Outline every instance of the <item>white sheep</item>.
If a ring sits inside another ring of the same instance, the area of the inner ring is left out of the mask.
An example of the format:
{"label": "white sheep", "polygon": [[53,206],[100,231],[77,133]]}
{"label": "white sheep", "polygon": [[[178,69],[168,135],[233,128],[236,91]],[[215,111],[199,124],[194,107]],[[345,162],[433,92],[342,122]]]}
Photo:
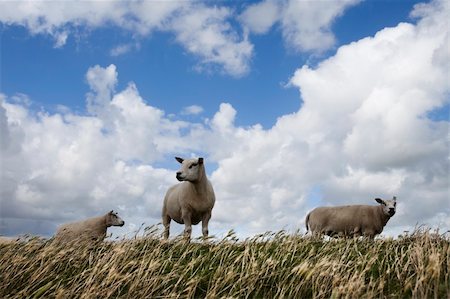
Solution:
{"label": "white sheep", "polygon": [[68,242],[72,241],[76,239],[89,240],[97,240],[102,241],[106,236],[107,228],[111,226],[123,226],[125,222],[119,217],[117,213],[111,211],[106,214],[102,216],[95,217],[75,222],[64,224],[59,227],[55,236],[55,240],[59,241]]}
{"label": "white sheep", "polygon": [[379,198],[374,199],[380,204],[379,206],[359,205],[353,205],[329,207],[319,207],[310,212],[306,217],[305,223],[307,231],[310,230],[314,234],[324,234],[330,236],[342,235],[347,236],[366,236],[372,239],[378,234],[382,232],[384,227],[396,211],[396,196],[391,200],[383,200]]}
{"label": "white sheep", "polygon": [[175,159],[182,164],[180,169],[176,174],[176,178],[182,182],[169,188],[165,196],[162,211],[162,221],[165,228],[164,235],[166,239],[169,237],[170,229],[170,223],[172,219],[178,223],[185,225],[184,234],[186,238],[190,238],[192,230],[192,224],[197,225],[201,220],[202,224],[202,232],[204,237],[208,237],[208,223],[211,217],[211,213],[215,202],[215,196],[213,188],[210,182],[207,178],[203,158],[187,159],[176,157]]}

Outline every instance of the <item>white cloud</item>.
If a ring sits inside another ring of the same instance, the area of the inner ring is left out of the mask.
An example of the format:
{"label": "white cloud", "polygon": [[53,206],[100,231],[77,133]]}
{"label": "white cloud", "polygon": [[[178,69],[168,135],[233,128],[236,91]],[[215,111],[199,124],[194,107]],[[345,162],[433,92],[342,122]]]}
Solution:
{"label": "white cloud", "polygon": [[79,1],[2,1],[0,5],[0,21],[5,24],[10,25],[14,24],[23,26],[30,30],[31,34],[48,34],[55,37],[55,46],[60,46],[64,45],[68,33],[73,26],[86,26],[94,28],[104,25],[107,21],[117,25],[128,25],[127,16],[128,8],[125,1],[93,1],[88,4]]}
{"label": "white cloud", "polygon": [[134,47],[140,48],[138,47],[140,46],[136,46],[133,44],[129,43],[127,44],[122,44],[118,45],[110,50],[110,56],[115,57],[123,55],[128,53],[134,49]]}
{"label": "white cloud", "polygon": [[335,43],[335,39],[331,30],[331,26],[334,20],[343,13],[345,9],[359,2],[359,0],[322,1],[303,1],[289,0],[283,10],[283,15],[281,20],[283,36],[288,45],[296,50],[303,51],[322,51],[332,47]]}
{"label": "white cloud", "polygon": [[[267,32],[275,23],[279,23],[286,45],[296,51],[322,51],[334,46],[335,40],[330,28],[334,20],[343,13],[345,9],[359,2],[359,0],[317,1],[300,1],[294,0],[278,1],[266,0],[249,6],[240,16],[236,16],[236,11],[232,7],[211,5],[207,2],[171,1],[91,1],[88,6],[82,1],[51,1],[39,0],[35,1],[0,1],[0,20],[3,24],[24,26],[33,34],[46,34],[54,38],[54,47],[59,48],[65,45],[70,35],[109,26],[119,27],[131,33],[134,42],[156,31],[172,33],[176,41],[190,54],[199,59],[195,69],[202,71],[218,70],[235,77],[247,75],[254,51],[252,43],[248,40],[248,32],[261,34]],[[111,56],[123,55],[131,51],[135,46],[129,41],[118,45],[109,51]],[[244,27],[243,34],[233,23],[237,17]]]}
{"label": "white cloud", "polygon": [[243,26],[252,32],[252,33],[261,34],[267,33],[270,28],[279,20],[281,8],[279,4],[282,2],[267,0],[251,5],[240,15],[239,19]]}
{"label": "white cloud", "polygon": [[[253,47],[245,36],[241,37],[232,27],[229,21],[233,14],[229,8],[214,6],[208,6],[200,3],[180,1],[135,1],[131,2],[123,1],[91,1],[88,6],[82,1],[47,1],[39,0],[15,2],[11,1],[0,1],[0,22],[7,25],[18,25],[26,27],[33,34],[48,34],[54,38],[56,47],[64,46],[70,34],[76,34],[80,30],[91,30],[108,26],[116,26],[131,32],[136,40],[150,34],[155,31],[168,32],[175,35],[175,40],[183,46],[187,52],[198,58],[197,69],[202,70],[217,67],[227,74],[238,77],[248,73],[250,60],[253,52]],[[117,45],[110,53],[112,56],[123,55],[132,49],[131,43]]]}
{"label": "white cloud", "polygon": [[185,107],[184,107],[182,111],[181,110],[181,114],[186,115],[196,115],[200,114],[204,111],[203,107],[202,107],[198,105],[193,105]]}
{"label": "white cloud", "polygon": [[86,76],[92,91],[87,97],[88,106],[95,107],[89,116],[76,115],[67,110],[54,114],[41,113],[35,114],[21,103],[13,103],[2,95],[1,125],[2,141],[1,164],[1,216],[3,223],[3,232],[15,232],[22,226],[16,223],[28,218],[28,229],[40,229],[35,223],[44,223],[39,233],[53,233],[56,223],[105,211],[125,205],[127,209],[122,213],[132,226],[140,226],[139,220],[155,224],[159,219],[160,201],[167,186],[175,182],[173,171],[155,168],[150,165],[171,149],[184,148],[178,144],[179,130],[188,124],[169,121],[164,116],[163,112],[144,103],[135,86],[131,84],[123,91],[116,93],[114,89],[117,81],[117,73],[114,65],[104,68],[96,66],[89,69]]}
{"label": "white cloud", "polygon": [[223,7],[208,7],[201,5],[195,5],[182,11],[173,21],[170,25],[171,30],[175,32],[177,41],[184,45],[189,52],[204,57],[199,66],[200,68],[207,67],[211,65],[223,65],[225,72],[234,76],[240,76],[245,75],[248,71],[248,64],[253,52],[253,45],[248,41],[245,35],[242,39],[227,21],[232,15],[230,9]]}
{"label": "white cloud", "polygon": [[55,48],[59,48],[63,47],[66,43],[68,37],[68,33],[65,31],[61,32],[59,32],[55,34]]}
{"label": "white cloud", "polygon": [[[315,69],[304,66],[295,73],[290,83],[299,88],[304,102],[299,112],[281,117],[271,130],[237,128],[224,121],[231,155],[219,161],[219,168],[212,174],[215,185],[222,197],[215,215],[232,226],[244,226],[246,231],[259,232],[268,229],[278,229],[284,225],[301,228],[306,213],[311,208],[319,204],[375,203],[372,198],[397,196],[399,200],[399,211],[386,228],[388,234],[408,226],[411,231],[417,222],[448,229],[440,212],[450,218],[448,175],[448,122],[435,122],[426,117],[427,112],[448,103],[448,73],[436,60],[437,55],[443,55],[442,46],[448,38],[447,20],[448,10],[442,11],[441,2],[433,2],[427,6],[427,12],[417,25],[403,24],[380,31],[376,36],[358,41],[340,48],[335,56],[324,61]],[[319,190],[314,201],[310,193]],[[238,215],[231,219],[228,214]]]}
{"label": "white cloud", "polygon": [[266,33],[275,23],[280,23],[282,34],[287,46],[293,50],[302,52],[315,51],[321,52],[330,48],[335,45],[335,37],[331,30],[331,27],[335,19],[343,14],[346,9],[360,2],[359,0],[319,1],[309,1],[287,0],[282,1],[264,0],[264,1],[251,5],[240,15],[240,20],[244,27],[254,33],[259,34]]}
{"label": "white cloud", "polygon": [[[217,234],[234,228],[242,236],[271,230],[303,228],[304,217],[309,209],[321,204],[374,203],[372,198],[397,196],[399,201],[398,212],[388,224],[386,234],[392,234],[413,229],[416,223],[449,229],[446,219],[450,218],[448,176],[449,155],[448,121],[433,121],[426,117],[428,111],[448,104],[448,71],[438,63],[450,57],[442,48],[448,37],[447,19],[448,7],[442,9],[441,2],[433,2],[425,6],[418,7],[415,13],[421,12],[417,25],[403,23],[338,49],[337,53],[314,68],[303,66],[292,76],[291,84],[299,88],[304,102],[299,112],[280,117],[272,128],[265,130],[261,126],[239,127],[234,123],[238,113],[230,104],[222,103],[217,113],[205,123],[196,123],[173,121],[160,110],[148,104],[140,96],[137,88],[132,82],[123,90],[115,92],[118,76],[115,66],[94,66],[88,70],[86,78],[91,90],[87,97],[89,116],[76,115],[66,110],[57,114],[35,113],[23,102],[1,96],[0,123],[2,142],[1,205],[2,233],[27,229],[51,234],[54,224],[118,207],[129,225],[123,231],[138,227],[142,221],[151,224],[159,222],[162,199],[167,187],[176,182],[173,169],[152,166],[164,162],[167,155],[205,152],[207,169],[213,162],[217,167],[210,176],[216,192],[217,200],[211,223],[211,234]],[[39,229],[31,219],[45,222]]]}

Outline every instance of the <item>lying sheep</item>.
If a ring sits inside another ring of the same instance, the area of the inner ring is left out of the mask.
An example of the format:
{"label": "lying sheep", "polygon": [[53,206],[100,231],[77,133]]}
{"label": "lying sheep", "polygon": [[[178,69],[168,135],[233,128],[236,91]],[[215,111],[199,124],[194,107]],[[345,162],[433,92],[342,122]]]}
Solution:
{"label": "lying sheep", "polygon": [[396,211],[396,196],[391,200],[383,200],[379,198],[374,199],[380,204],[379,206],[359,205],[354,205],[330,207],[319,207],[310,212],[306,217],[305,223],[307,231],[310,229],[313,234],[324,234],[330,236],[340,235],[349,236],[366,236],[372,239],[378,234],[382,232],[384,227]]}
{"label": "lying sheep", "polygon": [[58,229],[54,240],[68,242],[72,241],[76,239],[91,240],[95,240],[102,241],[106,236],[107,228],[111,226],[124,226],[124,221],[119,217],[117,213],[111,211],[106,214],[102,216],[95,217],[84,220],[61,225]]}
{"label": "lying sheep", "polygon": [[175,159],[182,164],[180,169],[176,174],[176,178],[182,182],[169,188],[165,196],[162,212],[162,221],[165,228],[164,235],[166,239],[169,237],[170,227],[170,223],[172,219],[180,224],[185,224],[184,234],[186,238],[190,238],[192,230],[192,224],[197,225],[201,220],[202,224],[202,232],[204,237],[208,237],[208,223],[211,217],[211,213],[215,202],[215,196],[213,188],[210,182],[207,178],[203,158],[193,159],[184,159],[177,157]]}

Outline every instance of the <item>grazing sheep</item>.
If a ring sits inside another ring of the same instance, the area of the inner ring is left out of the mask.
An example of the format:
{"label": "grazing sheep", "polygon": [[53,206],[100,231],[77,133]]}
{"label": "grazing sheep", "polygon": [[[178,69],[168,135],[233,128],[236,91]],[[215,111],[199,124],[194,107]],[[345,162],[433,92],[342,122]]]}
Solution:
{"label": "grazing sheep", "polygon": [[313,234],[324,234],[330,236],[340,235],[349,236],[366,236],[372,239],[378,234],[380,234],[390,218],[396,213],[396,196],[391,200],[383,200],[379,198],[374,199],[380,204],[379,206],[359,205],[354,205],[330,207],[319,207],[310,212],[306,217],[305,223],[307,231],[310,229]]}
{"label": "grazing sheep", "polygon": [[119,217],[117,213],[111,211],[106,214],[102,216],[95,217],[84,220],[61,225],[58,229],[56,234],[55,239],[61,241],[68,242],[72,241],[76,239],[95,240],[102,241],[106,236],[107,228],[111,226],[124,226],[124,221]]}
{"label": "grazing sheep", "polygon": [[176,174],[176,178],[182,182],[169,188],[165,196],[162,212],[162,221],[165,228],[164,237],[168,239],[170,231],[170,223],[172,219],[180,224],[185,224],[184,234],[186,238],[190,238],[192,230],[192,224],[197,225],[201,220],[202,224],[202,232],[204,237],[208,237],[208,223],[211,217],[211,213],[215,202],[215,194],[212,186],[206,175],[203,158],[193,159],[184,159],[177,157],[175,159],[182,164],[180,169]]}

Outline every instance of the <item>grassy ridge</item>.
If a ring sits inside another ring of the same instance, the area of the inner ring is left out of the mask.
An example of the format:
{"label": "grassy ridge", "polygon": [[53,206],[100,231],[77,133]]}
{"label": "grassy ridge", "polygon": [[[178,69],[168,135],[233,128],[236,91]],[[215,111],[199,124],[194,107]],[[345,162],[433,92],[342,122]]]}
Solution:
{"label": "grassy ridge", "polygon": [[374,241],[360,240],[336,240],[326,241],[282,233],[268,234],[243,241],[239,241],[230,236],[221,241],[187,243],[183,241],[164,242],[153,235],[140,239],[91,245],[77,244],[63,246],[37,240],[0,246],[0,298],[65,298],[69,297],[78,298],[120,297],[129,298],[218,298],[222,297],[233,298],[339,298],[344,297],[357,298],[391,297],[450,298],[450,239],[448,235],[441,235],[427,231],[421,231],[395,239],[382,239]]}

